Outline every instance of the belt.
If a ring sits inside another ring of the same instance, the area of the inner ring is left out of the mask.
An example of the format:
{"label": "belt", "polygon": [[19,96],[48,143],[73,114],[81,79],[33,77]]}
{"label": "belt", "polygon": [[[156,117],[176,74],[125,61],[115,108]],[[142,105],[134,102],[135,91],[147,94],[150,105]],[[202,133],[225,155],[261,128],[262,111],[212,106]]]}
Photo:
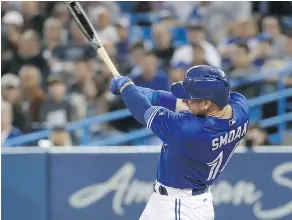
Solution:
{"label": "belt", "polygon": [[[160,193],[158,194],[168,196],[168,193],[166,187],[165,187],[161,185],[158,188],[158,192],[156,191],[155,186],[156,183],[153,184],[154,192],[156,193]],[[206,187],[202,189],[192,189],[192,196],[197,196],[205,193],[208,192],[209,188],[208,190],[208,187]]]}

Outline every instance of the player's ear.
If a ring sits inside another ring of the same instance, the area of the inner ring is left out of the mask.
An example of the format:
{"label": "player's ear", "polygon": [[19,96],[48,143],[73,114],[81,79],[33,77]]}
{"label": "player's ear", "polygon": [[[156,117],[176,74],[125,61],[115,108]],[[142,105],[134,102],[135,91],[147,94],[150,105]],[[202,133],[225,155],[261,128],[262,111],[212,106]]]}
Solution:
{"label": "player's ear", "polygon": [[212,103],[210,100],[205,100],[205,104],[204,108],[206,111],[209,107],[210,109],[210,107]]}

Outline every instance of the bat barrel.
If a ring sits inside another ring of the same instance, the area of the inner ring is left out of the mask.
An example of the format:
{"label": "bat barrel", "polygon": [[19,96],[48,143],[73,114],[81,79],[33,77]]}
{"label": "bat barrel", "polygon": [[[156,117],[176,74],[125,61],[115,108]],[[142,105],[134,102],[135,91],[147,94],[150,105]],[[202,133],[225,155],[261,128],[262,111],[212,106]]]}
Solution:
{"label": "bat barrel", "polygon": [[69,1],[71,2],[66,2],[68,8],[73,17],[80,29],[89,41],[91,44],[96,50],[98,54],[110,70],[115,77],[119,76],[119,74],[116,68],[112,62],[104,48],[101,43],[95,30],[93,26],[79,2],[75,1]]}

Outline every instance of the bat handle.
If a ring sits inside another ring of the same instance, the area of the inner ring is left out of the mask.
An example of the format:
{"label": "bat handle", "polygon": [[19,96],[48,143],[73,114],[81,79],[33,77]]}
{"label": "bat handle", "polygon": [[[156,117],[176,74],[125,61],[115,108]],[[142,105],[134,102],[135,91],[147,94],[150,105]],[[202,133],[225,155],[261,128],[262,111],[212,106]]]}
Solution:
{"label": "bat handle", "polygon": [[97,49],[97,52],[104,62],[108,67],[113,75],[115,77],[121,76],[120,75],[115,66],[112,62],[107,53],[105,49],[103,48],[105,47],[101,47]]}

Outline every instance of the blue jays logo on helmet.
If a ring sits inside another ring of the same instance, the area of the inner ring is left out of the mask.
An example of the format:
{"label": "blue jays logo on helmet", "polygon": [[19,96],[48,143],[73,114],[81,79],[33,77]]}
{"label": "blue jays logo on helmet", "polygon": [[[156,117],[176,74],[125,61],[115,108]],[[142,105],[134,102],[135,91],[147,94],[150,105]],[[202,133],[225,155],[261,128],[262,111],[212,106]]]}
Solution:
{"label": "blue jays logo on helmet", "polygon": [[230,89],[230,82],[226,74],[221,70],[217,68],[211,66],[205,65],[201,65],[199,66],[195,66],[190,68],[186,73],[183,80],[179,82],[172,84],[171,89],[172,94],[181,99],[191,99],[210,100],[219,106],[223,108],[225,106],[229,103]]}

